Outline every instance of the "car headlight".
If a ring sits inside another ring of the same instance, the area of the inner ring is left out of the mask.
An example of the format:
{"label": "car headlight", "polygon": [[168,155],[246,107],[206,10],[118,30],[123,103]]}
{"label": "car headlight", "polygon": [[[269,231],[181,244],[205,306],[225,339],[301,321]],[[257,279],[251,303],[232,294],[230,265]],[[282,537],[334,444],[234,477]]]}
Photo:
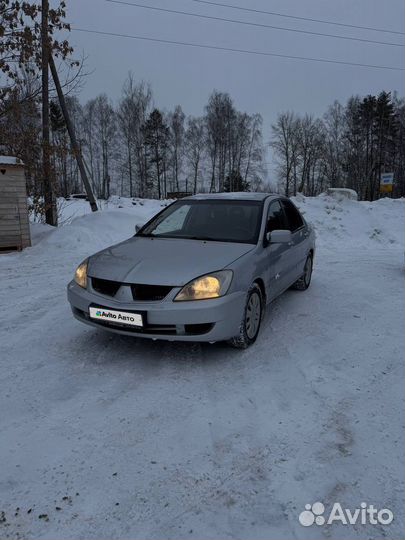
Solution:
{"label": "car headlight", "polygon": [[184,286],[174,299],[174,301],[187,301],[209,299],[217,298],[226,294],[232,281],[233,272],[230,270],[224,270],[199,277]]}
{"label": "car headlight", "polygon": [[88,259],[86,259],[78,266],[75,272],[74,279],[77,284],[81,287],[86,289],[87,287],[87,275]]}

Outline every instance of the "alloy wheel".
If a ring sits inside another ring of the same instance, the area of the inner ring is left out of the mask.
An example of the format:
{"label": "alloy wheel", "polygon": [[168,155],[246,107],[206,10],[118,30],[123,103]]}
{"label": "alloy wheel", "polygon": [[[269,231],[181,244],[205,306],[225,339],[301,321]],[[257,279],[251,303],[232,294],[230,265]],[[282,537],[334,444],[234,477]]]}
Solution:
{"label": "alloy wheel", "polygon": [[259,295],[255,292],[253,292],[250,297],[248,303],[246,311],[246,332],[249,339],[254,339],[258,331],[260,325],[261,313],[261,301]]}

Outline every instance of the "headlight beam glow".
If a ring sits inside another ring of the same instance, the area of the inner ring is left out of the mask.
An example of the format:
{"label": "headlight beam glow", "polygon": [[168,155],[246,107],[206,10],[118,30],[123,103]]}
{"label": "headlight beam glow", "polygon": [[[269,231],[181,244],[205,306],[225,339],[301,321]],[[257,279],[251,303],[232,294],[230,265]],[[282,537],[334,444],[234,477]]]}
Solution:
{"label": "headlight beam glow", "polygon": [[212,299],[225,295],[229,288],[233,274],[231,270],[224,270],[197,278],[184,286],[174,299],[174,301],[186,301]]}
{"label": "headlight beam glow", "polygon": [[76,269],[74,279],[77,284],[81,287],[85,289],[87,288],[87,271],[88,261],[87,259],[81,263]]}

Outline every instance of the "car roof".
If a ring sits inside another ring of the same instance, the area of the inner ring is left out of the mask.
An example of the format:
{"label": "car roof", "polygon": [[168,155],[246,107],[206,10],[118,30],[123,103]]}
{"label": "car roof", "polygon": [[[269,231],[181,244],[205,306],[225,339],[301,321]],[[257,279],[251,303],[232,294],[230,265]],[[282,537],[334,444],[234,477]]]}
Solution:
{"label": "car roof", "polygon": [[274,198],[279,197],[279,195],[270,193],[252,192],[233,192],[229,193],[215,193],[199,194],[187,197],[182,200],[229,200],[252,201],[250,200],[259,201],[263,201],[269,197]]}

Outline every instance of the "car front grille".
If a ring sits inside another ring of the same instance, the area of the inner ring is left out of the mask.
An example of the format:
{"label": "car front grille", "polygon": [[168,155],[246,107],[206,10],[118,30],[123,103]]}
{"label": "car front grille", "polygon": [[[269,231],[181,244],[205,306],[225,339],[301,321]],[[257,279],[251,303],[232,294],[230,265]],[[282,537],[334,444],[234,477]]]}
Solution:
{"label": "car front grille", "polygon": [[114,297],[122,283],[113,281],[96,278],[92,278],[92,286],[95,291],[101,294],[108,296]]}
{"label": "car front grille", "polygon": [[169,286],[152,285],[136,284],[132,284],[131,287],[133,299],[136,301],[158,301],[162,300],[169,294],[173,287]]}
{"label": "car front grille", "polygon": [[131,287],[132,296],[134,301],[161,301],[169,294],[173,287],[169,286],[137,284],[130,284],[112,281],[93,277],[92,280],[92,286],[95,291],[105,296],[114,297],[122,285],[126,285]]}

